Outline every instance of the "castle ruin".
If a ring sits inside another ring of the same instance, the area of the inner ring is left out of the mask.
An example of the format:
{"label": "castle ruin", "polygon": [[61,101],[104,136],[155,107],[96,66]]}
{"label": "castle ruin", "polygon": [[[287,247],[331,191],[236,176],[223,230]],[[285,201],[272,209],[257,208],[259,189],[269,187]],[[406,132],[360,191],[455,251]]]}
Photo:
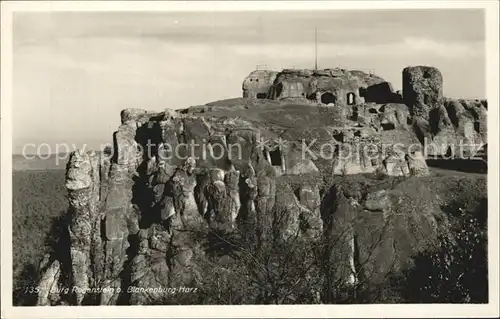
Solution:
{"label": "castle ruin", "polygon": [[[486,141],[487,102],[478,100],[456,100],[443,97],[441,73],[436,68],[417,66],[403,69],[403,95],[393,91],[391,84],[376,75],[340,69],[311,70],[253,71],[243,82],[243,98],[179,110],[168,109],[161,113],[129,108],[121,112],[121,124],[113,136],[113,157],[106,158],[93,152],[73,151],[67,168],[66,185],[69,200],[67,246],[61,248],[65,254],[47,254],[39,284],[38,305],[81,305],[152,304],[170,301],[174,297],[161,287],[203,287],[212,278],[205,268],[208,260],[219,268],[228,260],[227,256],[213,256],[207,248],[214,232],[234,233],[238,229],[258,252],[275,237],[282,241],[298,239],[307,243],[320,239],[327,242],[327,262],[337,265],[340,280],[352,286],[362,275],[378,286],[392,268],[403,269],[411,255],[415,255],[425,241],[436,240],[441,230],[435,227],[442,217],[437,198],[431,202],[432,190],[425,188],[405,193],[423,175],[425,186],[430,177],[425,157],[420,150],[410,150],[409,145],[420,145],[424,136],[439,145],[436,154],[444,154],[461,141],[478,144]],[[178,156],[163,156],[164,149],[159,145],[168,145],[173,149],[189,141],[206,145],[205,149],[184,147]],[[363,145],[395,145],[406,146],[403,152],[385,152],[380,146],[373,155]],[[360,267],[360,256],[366,256],[378,273]],[[79,287],[73,294],[62,294],[52,287]],[[213,153],[217,146],[223,148],[222,156],[203,156],[205,152]],[[339,155],[343,148],[359,149],[348,157]],[[242,153],[234,157],[232,145],[239,145]],[[369,175],[371,188],[358,181]],[[311,268],[313,272],[329,278],[321,269]],[[380,245],[373,249],[373,238],[380,238]],[[407,185],[397,179],[410,176]],[[363,220],[377,226],[372,231]],[[158,146],[149,151],[150,141]],[[309,151],[303,153],[304,141]],[[325,154],[325,145],[332,154]],[[394,245],[406,245],[403,250]],[[391,233],[383,233],[387,226]],[[424,225],[417,229],[411,225]]]}

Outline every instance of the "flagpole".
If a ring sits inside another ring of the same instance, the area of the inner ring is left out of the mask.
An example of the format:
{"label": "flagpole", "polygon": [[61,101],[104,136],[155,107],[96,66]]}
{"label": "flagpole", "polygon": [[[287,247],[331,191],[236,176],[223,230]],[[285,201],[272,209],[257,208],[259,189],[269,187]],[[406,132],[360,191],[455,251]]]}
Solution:
{"label": "flagpole", "polygon": [[315,28],[315,69],[316,71],[318,67],[317,60],[317,28]]}

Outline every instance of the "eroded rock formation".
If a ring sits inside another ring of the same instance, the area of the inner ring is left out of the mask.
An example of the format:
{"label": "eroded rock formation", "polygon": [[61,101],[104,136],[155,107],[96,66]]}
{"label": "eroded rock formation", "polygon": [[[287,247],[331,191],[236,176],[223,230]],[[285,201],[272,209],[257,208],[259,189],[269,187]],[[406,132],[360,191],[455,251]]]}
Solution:
{"label": "eroded rock formation", "polygon": [[434,156],[464,157],[472,156],[481,149],[482,145],[487,144],[486,131],[487,103],[483,100],[457,100],[443,97],[443,77],[440,71],[434,67],[420,66],[406,67],[403,71],[403,93],[404,101],[411,113],[414,129],[422,143],[429,145],[426,154]]}
{"label": "eroded rock formation", "polygon": [[[375,74],[337,68],[320,70],[298,69],[286,69],[279,72],[260,70],[252,72],[244,81],[244,97],[256,98],[258,93],[260,97],[276,101],[318,105],[340,106],[340,112],[361,125],[371,125],[383,130],[404,129],[410,125],[421,143],[429,146],[426,151],[426,155],[437,156],[463,157],[471,156],[480,151],[487,142],[486,133],[486,124],[487,104],[485,100],[457,100],[443,97],[443,76],[437,68],[429,66],[411,66],[404,69],[402,73],[403,91],[394,92],[391,84]],[[264,77],[258,81],[258,77]]]}
{"label": "eroded rock formation", "polygon": [[243,82],[243,97],[256,98],[264,98],[277,100],[290,99],[327,105],[328,104],[350,105],[359,104],[364,102],[385,103],[400,102],[401,98],[393,90],[392,85],[380,77],[363,71],[335,68],[318,70],[306,69],[285,69],[280,72],[265,70],[257,70],[250,73]]}
{"label": "eroded rock formation", "polygon": [[[70,240],[70,261],[49,258],[40,282],[39,305],[78,304],[149,304],[173,302],[173,296],[161,287],[203,287],[209,259],[217,268],[220,262],[209,247],[214,237],[240,235],[258,251],[269,243],[296,241],[306,245],[319,241],[328,242],[324,249],[325,262],[336,266],[334,270],[318,267],[310,269],[330,279],[330,271],[348,287],[369,280],[379,284],[389,270],[404,269],[407,258],[424,246],[413,244],[431,242],[439,231],[437,224],[442,216],[437,195],[428,186],[406,194],[408,184],[430,178],[421,141],[424,135],[441,145],[437,152],[441,153],[460,139],[476,143],[486,141],[486,102],[449,100],[442,97],[442,77],[435,68],[405,68],[405,105],[384,79],[361,72],[338,69],[316,71],[304,70],[285,70],[279,74],[259,73],[244,81],[247,96],[266,93],[275,99],[297,97],[321,102],[322,94],[333,94],[335,101],[333,106],[277,103],[272,109],[263,104],[247,104],[243,110],[230,104],[154,113],[138,109],[127,109],[120,112],[122,123],[113,136],[114,148],[99,156],[94,153],[73,152],[68,164],[66,183],[70,201],[68,232]],[[78,287],[68,298],[54,292],[53,287]],[[325,278],[322,299],[336,293]],[[394,182],[398,177],[413,177],[406,181]],[[231,255],[220,248],[219,253],[230,259]],[[71,273],[69,281],[63,278],[62,273]]]}
{"label": "eroded rock formation", "polygon": [[417,66],[415,67],[408,67],[403,70],[403,97],[405,104],[409,107],[412,114],[413,115],[428,119],[430,111],[438,107],[442,104],[443,94],[443,78],[441,73],[437,68],[425,66]]}
{"label": "eroded rock formation", "polygon": [[248,75],[244,80],[242,86],[243,93],[243,97],[252,98],[265,99],[269,98],[269,87],[273,84],[278,72],[266,70],[255,70]]}

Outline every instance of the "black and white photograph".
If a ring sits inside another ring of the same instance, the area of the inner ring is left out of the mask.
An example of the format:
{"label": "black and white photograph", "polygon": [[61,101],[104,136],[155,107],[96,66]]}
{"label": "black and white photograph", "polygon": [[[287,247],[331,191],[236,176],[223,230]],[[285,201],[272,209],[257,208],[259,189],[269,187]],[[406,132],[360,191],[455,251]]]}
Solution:
{"label": "black and white photograph", "polygon": [[[371,1],[294,2],[134,2],[121,1],[39,2],[2,5],[2,66],[2,283],[2,318],[58,315],[104,317],[114,313],[114,317],[157,315],[183,317],[182,308],[198,318],[228,308],[221,316],[281,316],[336,317],[347,304],[352,315],[371,316],[361,306],[388,307],[375,313],[380,317],[419,315],[436,317],[448,314],[441,306],[463,310],[457,316],[498,316],[498,85],[498,1],[449,1],[443,6],[403,1],[393,4]],[[397,305],[418,305],[405,311]]]}

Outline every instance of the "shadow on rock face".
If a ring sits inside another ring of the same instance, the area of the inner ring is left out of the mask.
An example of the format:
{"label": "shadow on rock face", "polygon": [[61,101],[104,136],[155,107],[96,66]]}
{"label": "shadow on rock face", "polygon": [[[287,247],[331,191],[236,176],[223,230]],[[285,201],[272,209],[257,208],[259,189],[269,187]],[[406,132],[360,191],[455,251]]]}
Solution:
{"label": "shadow on rock face", "polygon": [[475,160],[465,159],[428,159],[426,161],[429,168],[437,168],[449,171],[456,171],[468,173],[474,173],[487,174],[488,166],[487,162],[483,160],[479,159]]}

